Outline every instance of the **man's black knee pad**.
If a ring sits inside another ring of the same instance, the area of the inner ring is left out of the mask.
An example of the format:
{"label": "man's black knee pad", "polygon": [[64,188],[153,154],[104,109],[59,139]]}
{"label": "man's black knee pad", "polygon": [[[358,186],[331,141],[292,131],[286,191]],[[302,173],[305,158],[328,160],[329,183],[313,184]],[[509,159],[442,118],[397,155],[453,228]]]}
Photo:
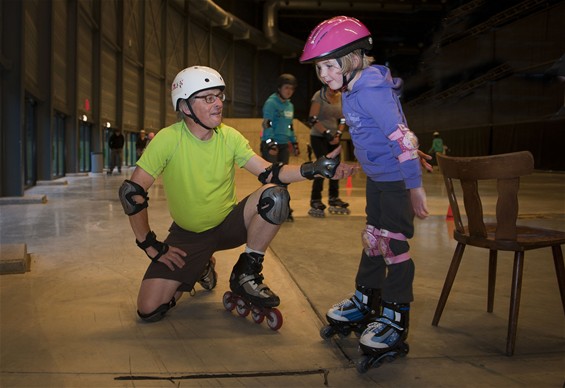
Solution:
{"label": "man's black knee pad", "polygon": [[283,223],[288,217],[290,210],[290,204],[289,206],[290,196],[287,189],[281,186],[271,186],[264,190],[261,196],[257,207],[259,215],[268,222],[272,224],[279,225]]}
{"label": "man's black knee pad", "polygon": [[174,296],[169,303],[165,303],[161,305],[151,313],[146,314],[140,313],[142,312],[137,311],[138,315],[143,321],[150,322],[156,322],[160,320],[165,316],[167,311],[176,305]]}

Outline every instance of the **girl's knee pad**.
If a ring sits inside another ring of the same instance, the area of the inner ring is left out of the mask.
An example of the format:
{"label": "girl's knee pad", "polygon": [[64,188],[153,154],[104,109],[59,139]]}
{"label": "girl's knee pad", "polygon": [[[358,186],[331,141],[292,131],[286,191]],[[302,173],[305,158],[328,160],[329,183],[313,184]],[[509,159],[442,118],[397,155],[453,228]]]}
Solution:
{"label": "girl's knee pad", "polygon": [[382,255],[387,265],[400,263],[408,260],[411,258],[409,252],[407,252],[397,255],[393,252],[390,246],[390,240],[406,241],[407,240],[406,236],[401,233],[397,233],[391,232],[385,229],[378,229],[371,225],[366,225],[366,227],[362,234],[362,241],[366,254],[370,256],[375,256]]}

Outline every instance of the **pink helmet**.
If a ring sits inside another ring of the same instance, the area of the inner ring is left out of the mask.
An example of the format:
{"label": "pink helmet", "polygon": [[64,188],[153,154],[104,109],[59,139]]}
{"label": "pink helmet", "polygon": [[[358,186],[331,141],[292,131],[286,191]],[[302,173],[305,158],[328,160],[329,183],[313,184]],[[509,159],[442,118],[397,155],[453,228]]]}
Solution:
{"label": "pink helmet", "polygon": [[312,31],[306,43],[300,58],[300,63],[307,63],[322,59],[338,58],[358,49],[370,50],[372,47],[372,38],[370,33],[366,26],[358,20],[352,17],[342,16],[337,16],[322,22]]}

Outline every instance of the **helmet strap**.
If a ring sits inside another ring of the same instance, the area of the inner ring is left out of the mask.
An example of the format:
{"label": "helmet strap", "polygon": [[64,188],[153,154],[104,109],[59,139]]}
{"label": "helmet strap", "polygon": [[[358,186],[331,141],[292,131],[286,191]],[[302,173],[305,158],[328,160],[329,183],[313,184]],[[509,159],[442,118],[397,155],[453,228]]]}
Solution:
{"label": "helmet strap", "polygon": [[186,99],[186,104],[190,112],[190,114],[186,116],[189,117],[197,124],[208,130],[210,130],[214,129],[204,124],[195,114],[188,99]]}
{"label": "helmet strap", "polygon": [[[357,74],[360,70],[361,69],[355,69],[350,73],[348,78],[345,74],[342,75],[342,79],[343,79],[341,91],[344,92],[347,90],[347,87],[349,83]],[[342,67],[342,63],[341,58],[336,58],[337,63],[339,64],[340,68]],[[361,64],[363,61],[363,57],[365,54],[364,50],[361,50]]]}
{"label": "helmet strap", "polygon": [[358,68],[350,73],[349,77],[345,77],[347,76],[343,75],[343,84],[341,90],[342,92],[346,91],[349,83],[357,74],[359,72]]}

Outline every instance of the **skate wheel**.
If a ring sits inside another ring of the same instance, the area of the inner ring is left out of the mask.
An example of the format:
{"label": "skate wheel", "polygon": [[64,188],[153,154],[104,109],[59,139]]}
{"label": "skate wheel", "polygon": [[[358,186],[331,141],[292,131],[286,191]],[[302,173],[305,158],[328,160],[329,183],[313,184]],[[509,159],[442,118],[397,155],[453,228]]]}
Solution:
{"label": "skate wheel", "polygon": [[251,310],[251,314],[253,321],[257,324],[261,324],[264,320],[265,316],[263,312],[258,309],[254,308]]}
{"label": "skate wheel", "polygon": [[281,313],[278,309],[274,308],[268,312],[267,317],[267,324],[269,328],[275,331],[280,329],[282,326],[283,322],[283,318]]}
{"label": "skate wheel", "polygon": [[335,329],[330,325],[329,325],[322,327],[320,330],[320,335],[322,339],[327,340],[333,337],[334,334],[335,336]]}
{"label": "skate wheel", "polygon": [[231,312],[236,306],[236,305],[233,301],[233,294],[229,291],[228,291],[224,293],[223,298],[223,303],[224,307],[226,310]]}
{"label": "skate wheel", "polygon": [[365,355],[360,358],[360,359],[356,361],[356,368],[358,372],[358,373],[363,374],[367,372],[369,370],[371,362],[370,357]]}
{"label": "skate wheel", "polygon": [[399,357],[405,357],[409,352],[409,347],[408,343],[405,343],[400,347],[399,352]]}
{"label": "skate wheel", "polygon": [[250,309],[245,301],[241,299],[238,299],[236,303],[236,310],[239,316],[243,317],[247,317],[249,314],[251,310]]}

